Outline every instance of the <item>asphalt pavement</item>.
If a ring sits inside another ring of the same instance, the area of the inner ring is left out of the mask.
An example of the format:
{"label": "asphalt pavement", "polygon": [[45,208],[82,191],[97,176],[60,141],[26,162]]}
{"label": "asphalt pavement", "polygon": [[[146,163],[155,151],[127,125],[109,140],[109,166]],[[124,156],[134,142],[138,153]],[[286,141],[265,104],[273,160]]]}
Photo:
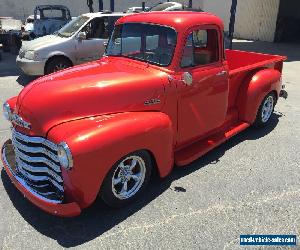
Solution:
{"label": "asphalt pavement", "polygon": [[[300,241],[300,73],[300,45],[241,41],[235,41],[234,48],[238,49],[288,55],[288,59],[284,64],[283,80],[289,95],[288,100],[280,99],[276,107],[269,126],[259,130],[250,128],[230,140],[184,168],[177,168],[165,179],[153,179],[147,192],[139,202],[122,209],[109,209],[99,200],[78,217],[66,219],[54,217],[43,212],[29,202],[13,187],[0,162],[0,249],[58,249],[71,247],[89,249],[224,249],[232,250],[239,249],[258,249],[239,246],[239,234],[296,234]],[[4,52],[0,64],[0,105],[8,98],[16,94],[33,79],[25,76],[15,67],[15,56]],[[10,137],[9,125],[0,114],[0,145]],[[259,249],[274,249],[273,246]],[[300,249],[299,245],[292,249]]]}

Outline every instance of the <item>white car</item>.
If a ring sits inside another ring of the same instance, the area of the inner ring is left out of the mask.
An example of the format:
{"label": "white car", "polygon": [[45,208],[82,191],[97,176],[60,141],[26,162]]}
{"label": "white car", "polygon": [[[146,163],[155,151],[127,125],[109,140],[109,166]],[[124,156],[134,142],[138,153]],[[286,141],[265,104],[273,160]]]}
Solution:
{"label": "white car", "polygon": [[71,66],[99,59],[103,54],[105,50],[105,44],[108,40],[108,38],[113,29],[115,21],[121,17],[129,14],[123,13],[99,12],[97,13],[89,13],[81,15],[71,21],[54,34],[38,38],[31,41],[23,41],[19,54],[16,60],[17,65],[21,68],[24,73],[28,75],[42,75],[47,74],[61,70]]}

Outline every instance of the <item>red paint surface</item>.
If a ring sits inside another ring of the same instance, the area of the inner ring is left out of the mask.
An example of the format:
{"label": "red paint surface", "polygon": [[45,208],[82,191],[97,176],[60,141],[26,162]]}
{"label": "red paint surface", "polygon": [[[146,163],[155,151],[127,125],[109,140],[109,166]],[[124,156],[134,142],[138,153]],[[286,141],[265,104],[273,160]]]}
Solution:
{"label": "red paint surface", "polygon": [[[237,51],[226,51],[226,59],[221,56],[219,61],[209,65],[182,69],[180,62],[187,36],[191,30],[198,28],[216,28],[219,34],[219,53],[223,56],[223,25],[221,19],[211,14],[187,12],[154,12],[127,16],[119,19],[118,24],[129,22],[137,22],[152,23],[169,26],[177,31],[177,44],[172,62],[167,68],[119,57],[105,57],[98,61],[78,66],[38,79],[25,87],[18,97],[9,100],[10,106],[27,121],[33,125],[30,131],[16,127],[19,131],[30,135],[43,136],[56,143],[66,140],[74,157],[74,168],[69,171],[63,170],[66,200],[72,204],[78,204],[80,210],[62,204],[61,215],[70,216],[91,204],[96,198],[106,174],[116,161],[128,153],[142,149],[148,150],[155,161],[161,177],[166,176],[171,171],[175,161],[177,165],[186,165],[249,126],[254,120],[258,107],[265,95],[272,91],[278,94],[281,88],[280,78],[284,57]],[[30,196],[17,182],[14,184],[34,203],[51,214],[54,209]],[[193,77],[193,84],[189,87],[182,82],[183,72],[189,72]],[[158,98],[161,102],[154,105],[145,105],[144,101]],[[227,71],[224,75],[216,76],[222,71]]]}

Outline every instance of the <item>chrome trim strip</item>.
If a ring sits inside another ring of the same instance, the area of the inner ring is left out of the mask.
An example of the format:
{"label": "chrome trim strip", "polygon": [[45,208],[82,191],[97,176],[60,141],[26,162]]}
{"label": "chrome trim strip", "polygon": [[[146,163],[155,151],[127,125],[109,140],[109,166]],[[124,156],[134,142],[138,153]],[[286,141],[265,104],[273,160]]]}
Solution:
{"label": "chrome trim strip", "polygon": [[48,174],[55,179],[55,181],[59,182],[63,182],[62,178],[54,172],[50,170],[46,167],[33,167],[22,161],[16,158],[16,162],[18,163],[18,166],[20,166],[26,170],[35,173],[46,173]]}
{"label": "chrome trim strip", "polygon": [[15,175],[10,166],[6,158],[6,150],[4,146],[2,152],[4,162],[6,166],[7,166],[14,177],[26,190],[32,194],[32,195],[37,197],[45,202],[56,204],[60,204],[63,202],[59,200],[52,200],[48,199],[43,196],[39,194],[35,191],[29,186],[28,186],[24,180]]}
{"label": "chrome trim strip", "polygon": [[43,163],[50,167],[53,170],[59,173],[61,172],[61,171],[60,167],[49,160],[47,158],[43,157],[31,157],[23,153],[17,149],[20,147],[15,147],[14,149],[17,156],[22,159],[29,162],[39,163]]}
{"label": "chrome trim strip", "polygon": [[49,181],[57,188],[62,192],[64,191],[62,185],[58,183],[54,180],[53,179],[48,177],[49,176],[35,176],[31,174],[26,171],[27,170],[26,165],[22,164],[19,165],[19,161],[18,164],[18,169],[22,174],[23,175],[28,178],[32,181],[36,181],[34,182],[41,181]]}
{"label": "chrome trim strip", "polygon": [[12,132],[17,138],[18,139],[22,140],[26,142],[35,143],[41,144],[48,147],[53,150],[57,152],[57,145],[54,143],[44,138],[40,137],[33,137],[24,135],[18,132],[14,129],[12,129]]}
{"label": "chrome trim strip", "polygon": [[31,153],[41,153],[46,155],[52,159],[54,161],[58,163],[59,162],[57,156],[55,156],[52,152],[48,151],[44,148],[40,147],[30,147],[22,144],[15,139],[14,134],[12,137],[13,144],[17,146],[20,149],[26,152]]}

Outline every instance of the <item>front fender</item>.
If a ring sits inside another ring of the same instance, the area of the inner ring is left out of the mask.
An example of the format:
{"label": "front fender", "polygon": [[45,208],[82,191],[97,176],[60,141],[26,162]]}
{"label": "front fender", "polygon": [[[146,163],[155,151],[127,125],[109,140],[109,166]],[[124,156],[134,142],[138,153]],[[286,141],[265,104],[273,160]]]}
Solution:
{"label": "front fender", "polygon": [[240,88],[237,103],[239,114],[239,119],[242,121],[247,122],[251,124],[255,121],[258,109],[265,96],[269,93],[273,91],[275,93],[276,91],[277,99],[281,89],[281,74],[279,71],[272,69],[264,69],[255,73],[250,79],[246,80]]}
{"label": "front fender", "polygon": [[52,141],[56,143],[63,141],[67,142],[71,150],[73,156],[74,166],[71,171],[63,170],[63,176],[66,195],[69,199],[77,202],[81,208],[89,206],[96,198],[105,177],[113,165],[121,158],[127,154],[136,150],[145,149],[151,152],[154,157],[161,177],[165,176],[171,171],[173,164],[173,133],[171,121],[166,114],[158,112],[129,112],[88,118],[70,122],[59,125],[51,129],[48,134],[48,138]]}

